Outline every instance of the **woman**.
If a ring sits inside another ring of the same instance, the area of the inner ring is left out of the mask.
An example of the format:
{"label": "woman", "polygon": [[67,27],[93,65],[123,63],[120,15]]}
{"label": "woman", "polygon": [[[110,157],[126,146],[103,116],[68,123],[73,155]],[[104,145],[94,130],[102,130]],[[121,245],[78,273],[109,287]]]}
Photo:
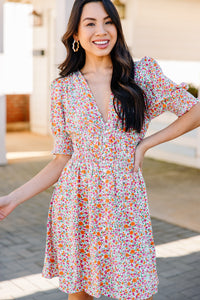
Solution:
{"label": "woman", "polygon": [[[52,83],[51,123],[55,141],[54,153],[56,157],[39,173],[31,180],[8,195],[0,198],[0,212],[2,220],[18,205],[51,186],[57,182],[50,205],[48,218],[46,251],[43,276],[47,278],[59,276],[60,289],[69,294],[69,300],[80,299],[92,299],[101,295],[119,299],[152,299],[157,290],[158,280],[156,269],[155,249],[144,181],[141,172],[141,168],[145,152],[152,147],[175,138],[200,125],[200,103],[186,91],[186,86],[176,84],[165,76],[154,59],[145,57],[138,62],[134,63],[125,43],[118,14],[111,0],[75,0],[67,30],[63,38],[67,51],[67,58],[60,66],[60,77]],[[167,110],[176,113],[179,117],[176,121],[166,128],[149,137],[144,137],[151,119]]]}

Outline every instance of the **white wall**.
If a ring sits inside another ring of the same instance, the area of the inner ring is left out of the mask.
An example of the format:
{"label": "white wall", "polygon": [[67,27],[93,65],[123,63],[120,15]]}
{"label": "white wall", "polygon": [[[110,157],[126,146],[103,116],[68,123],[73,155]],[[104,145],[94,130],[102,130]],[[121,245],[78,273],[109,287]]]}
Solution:
{"label": "white wall", "polygon": [[199,36],[200,30],[200,1],[198,0],[128,0],[129,11],[134,12],[134,7],[138,11],[134,13],[134,28],[132,49],[134,56],[139,57],[147,55],[159,58],[159,59],[176,60],[192,60],[196,61],[200,60],[200,40]]}
{"label": "white wall", "polygon": [[48,134],[50,131],[49,115],[50,111],[50,82],[58,76],[57,66],[64,60],[66,53],[61,41],[62,36],[66,30],[67,23],[73,0],[45,0],[41,1],[37,0],[33,0],[33,5],[35,10],[43,14],[43,26],[39,27],[34,27],[33,48],[38,51],[42,49],[46,52],[44,56],[34,56],[33,61],[34,66],[33,79],[33,93],[31,99],[31,131],[42,134]]}
{"label": "white wall", "polygon": [[3,51],[3,8],[4,0],[0,0],[0,53],[4,52]]}
{"label": "white wall", "polygon": [[[37,0],[34,0],[33,3],[34,10],[42,14],[43,20],[42,26],[37,26],[33,27],[33,49],[34,53],[33,60],[33,92],[31,98],[31,113],[30,115],[31,131],[42,134],[48,134],[49,130],[48,124],[49,110],[49,86],[52,74],[52,63],[53,50],[51,45],[54,34],[54,26],[51,24],[54,23],[54,17],[53,12],[55,9],[55,0],[45,0],[41,1]],[[41,54],[41,51],[44,51],[44,55]]]}
{"label": "white wall", "polygon": [[67,24],[71,11],[71,10],[74,0],[60,0],[59,3],[56,3],[56,27],[56,31],[55,42],[56,46],[55,51],[56,51],[55,56],[56,54],[55,60],[55,64],[57,65],[63,62],[66,56],[66,51],[64,46],[61,41],[61,39],[66,30],[67,26]]}
{"label": "white wall", "polygon": [[28,4],[15,3],[11,2],[5,2],[4,7],[4,59],[3,57],[5,67],[4,72],[4,76],[3,89],[6,94],[23,94],[25,93],[30,94],[32,91],[32,27],[30,21],[30,14],[32,10],[32,5]]}

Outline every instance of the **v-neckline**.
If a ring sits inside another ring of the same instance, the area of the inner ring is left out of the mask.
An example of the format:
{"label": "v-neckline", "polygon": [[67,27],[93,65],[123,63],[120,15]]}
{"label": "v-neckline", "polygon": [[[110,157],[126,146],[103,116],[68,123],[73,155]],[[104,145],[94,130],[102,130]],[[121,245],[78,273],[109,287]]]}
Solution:
{"label": "v-neckline", "polygon": [[104,126],[108,125],[110,117],[110,113],[111,101],[113,99],[113,95],[112,90],[109,97],[108,108],[107,116],[107,120],[105,123],[102,113],[100,111],[96,101],[93,93],[91,89],[87,80],[80,70],[78,72],[80,75],[87,88],[89,93],[90,93],[92,101],[96,111],[98,114],[100,118],[103,123]]}

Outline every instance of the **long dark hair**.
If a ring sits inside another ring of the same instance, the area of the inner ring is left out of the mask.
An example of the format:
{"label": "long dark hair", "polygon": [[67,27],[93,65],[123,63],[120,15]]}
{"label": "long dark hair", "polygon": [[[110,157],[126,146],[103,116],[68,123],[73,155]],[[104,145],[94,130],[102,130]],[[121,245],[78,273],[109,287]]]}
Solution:
{"label": "long dark hair", "polygon": [[125,41],[119,15],[113,3],[109,0],[75,0],[69,20],[67,30],[62,39],[62,41],[66,48],[67,52],[67,56],[64,62],[59,65],[60,72],[60,76],[64,77],[73,72],[82,69],[85,63],[85,50],[80,46],[79,50],[77,53],[72,50],[73,34],[77,32],[84,5],[91,2],[102,2],[105,9],[117,29],[117,35],[118,33],[117,41],[111,52],[111,56],[113,67],[113,71],[111,83],[111,89],[114,95],[113,105],[118,116],[122,121],[122,130],[127,131],[133,129],[140,133],[144,120],[145,104],[143,91],[136,83],[134,79],[135,68],[134,63]]}

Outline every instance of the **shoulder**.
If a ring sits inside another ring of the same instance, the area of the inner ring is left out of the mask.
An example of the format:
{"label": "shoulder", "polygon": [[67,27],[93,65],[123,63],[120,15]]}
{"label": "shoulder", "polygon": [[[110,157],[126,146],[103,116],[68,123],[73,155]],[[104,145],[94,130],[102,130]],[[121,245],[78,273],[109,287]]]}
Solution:
{"label": "shoulder", "polygon": [[142,60],[136,61],[135,74],[135,80],[137,84],[141,86],[147,98],[152,98],[161,97],[161,99],[166,92],[167,89],[169,92],[176,87],[175,83],[172,82],[163,72],[160,66],[154,58],[146,56],[141,59]]}
{"label": "shoulder", "polygon": [[144,57],[138,61],[135,62],[135,77],[140,80],[145,79],[152,77],[160,77],[158,76],[162,75],[162,70],[159,64],[156,59],[153,58],[148,56],[146,56]]}
{"label": "shoulder", "polygon": [[156,59],[153,58],[148,56],[144,56],[144,57],[137,61],[136,62],[138,66],[143,67],[147,67],[152,66],[158,64],[156,60]]}
{"label": "shoulder", "polygon": [[77,71],[75,72],[73,72],[68,75],[64,77],[59,77],[53,80],[50,85],[51,87],[51,89],[58,89],[62,90],[67,88],[68,87],[72,84],[73,84],[74,80],[74,76],[76,75]]}
{"label": "shoulder", "polygon": [[66,103],[67,100],[71,98],[72,98],[73,93],[74,89],[76,92],[78,88],[77,85],[77,71],[75,72],[73,72],[68,75],[64,77],[59,77],[53,80],[50,85],[50,92],[51,98],[53,102],[59,102]]}
{"label": "shoulder", "polygon": [[61,87],[66,84],[69,84],[71,74],[65,77],[59,77],[53,80],[50,85],[51,85],[51,88]]}

